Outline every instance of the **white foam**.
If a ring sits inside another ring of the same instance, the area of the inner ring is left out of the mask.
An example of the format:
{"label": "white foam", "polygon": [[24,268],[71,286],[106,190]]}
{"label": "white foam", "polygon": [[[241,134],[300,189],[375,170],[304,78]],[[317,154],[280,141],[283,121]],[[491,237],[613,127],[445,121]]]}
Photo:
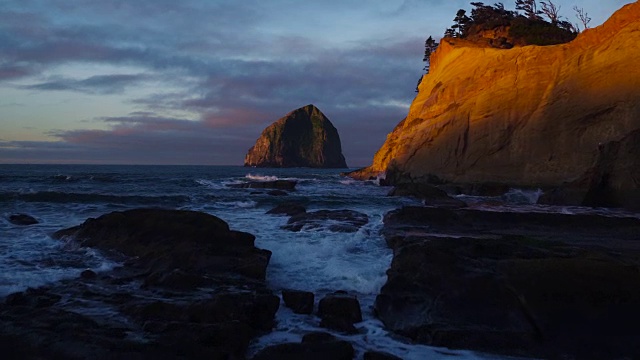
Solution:
{"label": "white foam", "polygon": [[280,179],[276,176],[261,175],[255,174],[248,174],[244,177],[250,180],[259,181],[274,181]]}

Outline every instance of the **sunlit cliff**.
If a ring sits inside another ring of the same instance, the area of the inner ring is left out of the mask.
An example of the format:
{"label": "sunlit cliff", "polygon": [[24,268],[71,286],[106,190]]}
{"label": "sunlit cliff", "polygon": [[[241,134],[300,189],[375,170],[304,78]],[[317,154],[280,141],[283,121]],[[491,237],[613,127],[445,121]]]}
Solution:
{"label": "sunlit cliff", "polygon": [[[518,186],[554,186],[577,181],[594,172],[594,165],[602,166],[603,157],[612,157],[602,153],[613,143],[638,143],[640,124],[640,3],[636,2],[619,9],[604,25],[583,32],[573,41],[562,45],[517,47],[508,50],[485,47],[461,39],[444,39],[431,57],[430,73],[425,75],[407,116],[387,137],[386,141],[375,155],[373,163],[364,173],[369,174],[388,172],[389,176],[420,181],[432,179],[455,183],[502,183]],[[616,182],[617,187],[640,188],[639,161],[619,160],[616,166],[608,166],[626,174],[607,174],[609,182]],[[623,146],[620,157],[631,151]],[[631,176],[630,172],[639,176],[629,179],[620,178]]]}

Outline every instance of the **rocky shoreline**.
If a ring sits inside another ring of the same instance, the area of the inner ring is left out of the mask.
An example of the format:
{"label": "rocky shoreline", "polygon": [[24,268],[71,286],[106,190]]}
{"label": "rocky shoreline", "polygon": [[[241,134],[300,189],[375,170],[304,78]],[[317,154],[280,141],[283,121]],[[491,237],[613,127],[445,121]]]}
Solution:
{"label": "rocky shoreline", "polygon": [[[496,212],[473,209],[439,190],[420,185],[410,189],[397,188],[389,194],[424,198],[426,206],[408,206],[386,213],[382,234],[394,254],[387,281],[375,301],[374,312],[387,329],[414,342],[429,345],[507,355],[552,358],[619,358],[640,356],[635,340],[640,336],[636,326],[640,319],[640,218],[527,212]],[[354,295],[339,291],[316,300],[313,293],[288,289],[277,295],[264,282],[271,251],[255,248],[253,234],[231,230],[227,223],[214,216],[191,210],[138,209],[109,213],[52,235],[72,246],[97,248],[122,265],[101,274],[86,269],[75,278],[9,295],[0,306],[0,351],[12,358],[123,359],[185,359],[190,358],[245,359],[250,342],[273,329],[278,307],[285,306],[300,314],[317,314],[320,325],[328,332],[310,332],[299,342],[268,346],[252,356],[256,359],[352,359],[356,355],[352,344],[331,334],[355,334],[364,310]],[[284,202],[266,213],[291,217],[284,230],[297,231],[321,227],[333,232],[355,232],[369,220],[366,215],[350,210],[322,210],[309,212],[300,204]],[[364,359],[398,359],[390,354],[371,351],[361,353]]]}

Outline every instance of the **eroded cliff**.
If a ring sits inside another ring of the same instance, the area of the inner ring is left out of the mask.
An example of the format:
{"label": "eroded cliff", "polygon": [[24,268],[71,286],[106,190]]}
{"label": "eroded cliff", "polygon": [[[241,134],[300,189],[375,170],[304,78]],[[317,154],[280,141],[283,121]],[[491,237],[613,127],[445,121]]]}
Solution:
{"label": "eroded cliff", "polygon": [[572,42],[560,45],[518,47],[506,50],[484,47],[458,39],[444,39],[432,56],[430,74],[425,75],[407,116],[392,132],[374,158],[373,163],[364,173],[371,174],[387,172],[392,182],[407,179],[414,181],[440,181],[456,183],[501,183],[516,186],[552,187],[574,182],[585,184],[605,181],[604,186],[618,192],[632,191],[640,201],[640,154],[618,152],[614,158],[616,174],[600,174],[601,179],[584,179],[598,172],[594,168],[604,169],[602,151],[627,138],[640,126],[640,3],[636,2],[621,8],[602,26],[584,31]]}

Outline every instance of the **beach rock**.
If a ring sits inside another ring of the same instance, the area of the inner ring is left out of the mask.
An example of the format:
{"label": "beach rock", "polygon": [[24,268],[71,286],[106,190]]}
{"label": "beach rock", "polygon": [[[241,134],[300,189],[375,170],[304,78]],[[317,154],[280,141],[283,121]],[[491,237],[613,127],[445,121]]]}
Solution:
{"label": "beach rock", "polygon": [[307,212],[306,211],[306,208],[302,205],[292,202],[287,202],[285,203],[278,204],[278,205],[265,213],[269,214],[278,215],[282,214],[284,215],[291,216]]}
{"label": "beach rock", "polygon": [[270,346],[257,353],[252,360],[297,360],[301,359],[314,360],[336,359],[337,360],[352,360],[355,354],[353,347],[349,342],[337,339],[329,334],[325,334],[326,336],[304,336],[302,343],[287,343]]}
{"label": "beach rock", "polygon": [[80,277],[87,280],[94,279],[98,276],[97,275],[93,270],[87,269],[80,273]]}
{"label": "beach rock", "polygon": [[432,206],[454,208],[460,208],[468,206],[464,201],[453,198],[444,191],[432,185],[421,183],[401,183],[394,187],[388,194],[388,196],[410,196],[425,200],[425,205]]}
{"label": "beach rock", "polygon": [[334,232],[357,232],[360,228],[368,223],[368,215],[352,210],[319,210],[314,212],[306,212],[293,215],[282,228],[286,230],[297,232],[303,229],[310,230],[325,229]]}
{"label": "beach rock", "polygon": [[291,112],[266,128],[256,142],[254,146],[249,149],[244,161],[244,166],[269,167],[301,167],[324,168],[346,168],[347,166],[342,152],[339,134],[336,129],[326,116],[317,108],[313,105],[308,105]]}
{"label": "beach rock", "polygon": [[9,222],[15,225],[19,225],[24,226],[31,225],[39,223],[35,218],[29,215],[25,214],[14,214],[9,216]]}
{"label": "beach rock", "polygon": [[356,297],[348,294],[342,291],[338,291],[324,297],[319,303],[318,308],[318,314],[322,319],[320,326],[339,331],[350,333],[358,332],[352,324],[362,321],[362,317],[360,304]]}
{"label": "beach rock", "polygon": [[615,13],[602,25],[583,32],[572,42],[554,46],[524,46],[505,50],[486,47],[458,38],[443,39],[438,48],[431,56],[429,74],[424,76],[406,118],[399,123],[376,154],[370,167],[352,175],[364,179],[384,173],[393,184],[408,178],[415,182],[431,183],[435,177],[442,182],[461,184],[497,183],[515,187],[555,188],[590,174],[582,189],[594,195],[583,200],[585,204],[613,206],[637,206],[640,186],[638,179],[637,133],[640,129],[640,68],[636,65],[640,59],[640,3],[632,2]]}
{"label": "beach rock", "polygon": [[640,255],[640,218],[613,218],[591,215],[494,213],[464,209],[456,210],[411,207],[391,212],[385,218],[385,237],[394,250],[394,259],[387,273],[388,279],[375,301],[375,312],[388,329],[420,343],[459,349],[470,349],[519,356],[549,358],[634,358],[640,355],[634,339],[640,336],[640,331],[635,325],[640,319],[640,273],[637,266]]}
{"label": "beach rock", "polygon": [[294,313],[301,314],[310,314],[313,312],[314,304],[314,295],[312,292],[293,290],[283,290],[282,295],[284,302],[287,307],[292,309]]}
{"label": "beach rock", "polygon": [[288,190],[290,191],[294,190],[297,183],[297,181],[293,180],[274,180],[272,181],[255,181],[243,183],[235,184],[228,184],[227,187],[238,188],[249,188],[272,189]]}

